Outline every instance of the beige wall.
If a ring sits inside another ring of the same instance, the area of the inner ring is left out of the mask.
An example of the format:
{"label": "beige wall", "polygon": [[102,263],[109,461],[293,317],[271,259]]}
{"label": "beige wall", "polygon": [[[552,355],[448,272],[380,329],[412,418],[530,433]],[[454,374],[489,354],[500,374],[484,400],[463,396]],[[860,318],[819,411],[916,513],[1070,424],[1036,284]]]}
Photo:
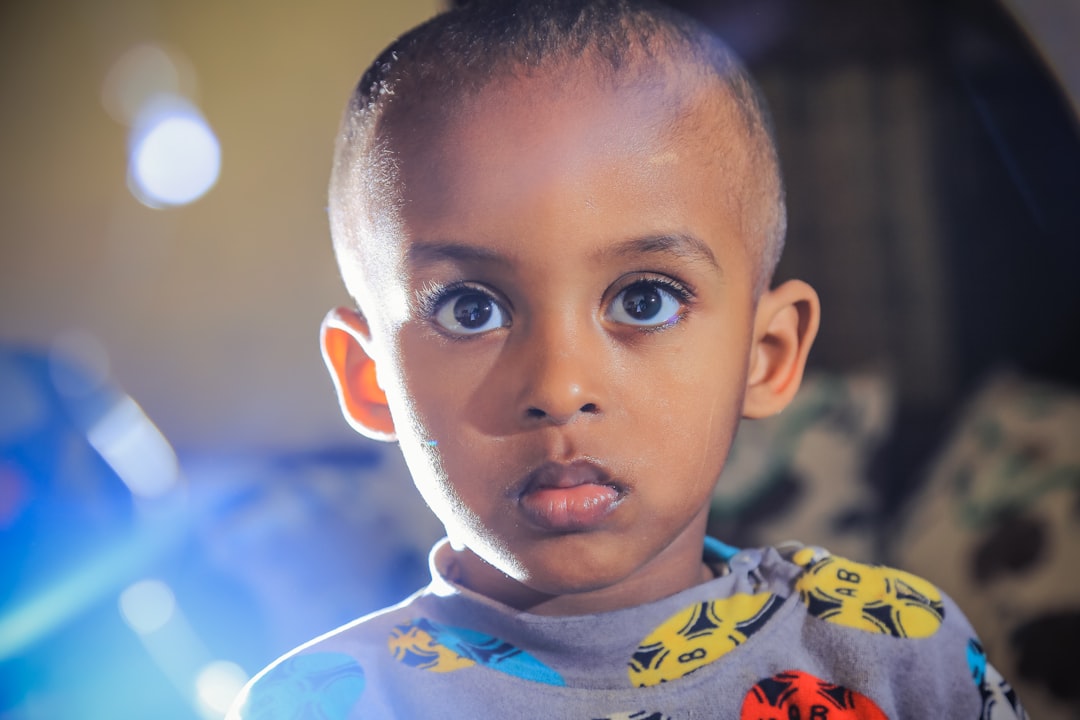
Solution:
{"label": "beige wall", "polygon": [[[0,341],[47,348],[57,335],[76,329],[93,333],[107,349],[113,378],[132,395],[178,447],[207,450],[313,446],[354,441],[339,416],[317,352],[316,330],[327,307],[348,301],[335,274],[325,215],[325,188],[335,127],[347,95],[371,57],[401,31],[436,12],[438,0],[319,0],[309,3],[243,0],[44,0],[3,4],[0,19]],[[172,46],[190,59],[198,78],[198,103],[222,143],[222,173],[216,186],[193,206],[153,211],[135,202],[126,187],[127,128],[110,118],[101,104],[102,83],[113,62],[131,47],[147,40]]]}

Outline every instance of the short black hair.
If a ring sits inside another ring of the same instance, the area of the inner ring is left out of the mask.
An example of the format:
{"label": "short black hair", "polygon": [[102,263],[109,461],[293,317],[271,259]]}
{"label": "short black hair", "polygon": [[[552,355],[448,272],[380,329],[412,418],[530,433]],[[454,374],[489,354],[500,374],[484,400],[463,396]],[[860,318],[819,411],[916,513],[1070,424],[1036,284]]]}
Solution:
{"label": "short black hair", "polygon": [[402,35],[379,54],[360,79],[346,108],[337,141],[330,187],[331,230],[341,266],[354,297],[358,290],[350,281],[345,262],[371,262],[361,247],[377,233],[379,204],[393,203],[395,165],[381,132],[388,109],[396,105],[429,113],[434,106],[450,114],[462,98],[478,92],[496,79],[527,74],[562,63],[582,63],[589,71],[617,76],[636,61],[685,60],[719,81],[732,98],[745,125],[745,134],[772,199],[754,242],[759,271],[758,290],[769,282],[782,249],[786,227],[784,193],[768,111],[760,92],[733,52],[705,26],[665,5],[647,0],[470,0],[440,14]]}

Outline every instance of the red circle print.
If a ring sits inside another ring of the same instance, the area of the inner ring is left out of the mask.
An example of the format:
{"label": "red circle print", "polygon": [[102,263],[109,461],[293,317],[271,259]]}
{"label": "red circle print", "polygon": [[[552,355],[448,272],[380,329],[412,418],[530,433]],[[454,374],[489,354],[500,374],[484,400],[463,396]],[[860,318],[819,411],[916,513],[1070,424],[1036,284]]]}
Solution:
{"label": "red circle print", "polygon": [[759,681],[746,696],[741,709],[740,720],[889,720],[871,699],[838,685],[824,681],[806,672],[795,670],[789,670]]}

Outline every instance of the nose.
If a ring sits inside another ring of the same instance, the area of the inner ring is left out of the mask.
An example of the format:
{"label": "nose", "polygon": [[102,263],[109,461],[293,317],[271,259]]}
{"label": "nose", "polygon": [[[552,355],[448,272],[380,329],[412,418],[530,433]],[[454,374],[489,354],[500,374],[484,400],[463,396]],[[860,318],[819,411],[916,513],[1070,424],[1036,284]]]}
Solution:
{"label": "nose", "polygon": [[532,335],[522,349],[529,359],[522,367],[521,385],[522,391],[518,404],[522,420],[528,423],[566,424],[581,416],[594,416],[603,413],[604,361],[605,353],[598,342],[593,342],[589,332],[567,327],[554,327]]}

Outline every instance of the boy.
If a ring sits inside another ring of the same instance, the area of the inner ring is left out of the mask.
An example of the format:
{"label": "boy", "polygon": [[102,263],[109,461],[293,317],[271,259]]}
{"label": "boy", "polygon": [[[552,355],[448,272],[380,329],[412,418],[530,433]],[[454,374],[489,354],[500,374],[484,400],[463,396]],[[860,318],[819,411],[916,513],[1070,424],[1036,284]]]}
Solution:
{"label": "boy", "polygon": [[398,441],[419,491],[446,527],[448,539],[432,550],[432,584],[411,599],[312,642],[265,670],[240,697],[232,718],[411,718],[978,718],[993,708],[1023,716],[1006,685],[992,672],[961,613],[931,585],[904,573],[840,560],[815,547],[737,551],[704,537],[709,501],[740,418],[779,413],[798,388],[820,315],[816,293],[799,280],[769,287],[784,235],[783,187],[762,103],[734,57],[702,27],[666,9],[627,0],[589,2],[477,2],[421,25],[384,51],[361,81],[344,118],[330,187],[331,230],[344,279],[359,308],[332,310],[322,328],[323,351],[348,422],[369,438]]}

